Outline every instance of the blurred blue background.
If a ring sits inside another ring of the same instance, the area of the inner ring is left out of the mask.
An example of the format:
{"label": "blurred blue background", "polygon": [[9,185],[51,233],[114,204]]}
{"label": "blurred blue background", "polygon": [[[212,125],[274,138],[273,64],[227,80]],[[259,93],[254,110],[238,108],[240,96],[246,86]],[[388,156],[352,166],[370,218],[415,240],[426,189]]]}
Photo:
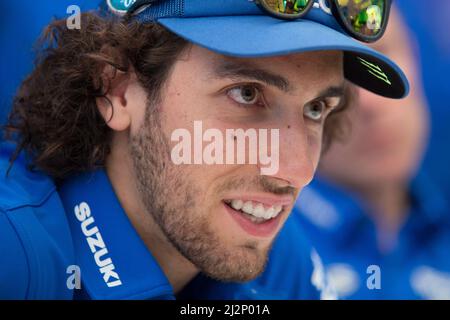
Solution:
{"label": "blurred blue background", "polygon": [[22,1],[0,1],[0,10],[3,14],[0,20],[0,41],[1,45],[0,58],[0,121],[5,121],[13,97],[17,88],[26,75],[32,70],[34,57],[33,45],[41,33],[42,29],[54,18],[64,18],[70,16],[66,12],[70,5],[78,5],[82,10],[86,10],[94,8],[99,4],[100,0],[42,0],[38,1],[28,0]]}
{"label": "blurred blue background", "polygon": [[[405,16],[411,30],[415,33],[419,43],[419,53],[422,65],[423,81],[431,110],[432,122],[432,130],[430,142],[423,166],[436,182],[450,195],[450,150],[449,146],[450,136],[450,125],[446,124],[450,121],[450,36],[448,26],[448,20],[450,16],[450,1],[434,0],[423,1],[415,0],[396,0]],[[74,4],[79,5],[83,11],[98,6],[99,0],[42,0],[38,2],[27,0],[25,1],[0,1],[0,9],[3,14],[0,23],[0,39],[2,46],[0,53],[1,84],[0,89],[0,121],[4,121],[17,87],[31,69],[33,65],[33,44],[39,35],[43,27],[54,17],[68,17],[66,11],[68,6]]]}
{"label": "blurred blue background", "polygon": [[411,31],[415,34],[419,43],[419,51],[422,68],[422,76],[426,94],[431,112],[432,127],[430,143],[425,158],[423,166],[437,184],[450,196],[450,127],[448,123],[450,119],[450,37],[448,25],[450,14],[450,1],[434,0],[423,1],[415,0],[395,0],[403,12]]}

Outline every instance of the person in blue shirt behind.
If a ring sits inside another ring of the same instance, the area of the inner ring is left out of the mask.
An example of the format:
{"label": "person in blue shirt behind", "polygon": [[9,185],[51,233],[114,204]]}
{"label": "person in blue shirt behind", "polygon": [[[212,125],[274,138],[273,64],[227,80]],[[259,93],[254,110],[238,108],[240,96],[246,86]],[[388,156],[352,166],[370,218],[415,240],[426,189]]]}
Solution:
{"label": "person in blue shirt behind", "polygon": [[[222,291],[224,297],[273,298],[330,298],[320,258],[304,241],[294,244],[294,237],[301,229],[289,216],[299,192],[310,182],[318,164],[323,139],[330,141],[339,130],[341,116],[349,103],[346,79],[383,96],[400,99],[409,93],[408,81],[399,67],[387,57],[353,39],[337,22],[331,11],[318,3],[306,19],[283,21],[273,17],[269,9],[247,1],[206,2],[194,0],[168,0],[159,2],[107,0],[100,11],[83,13],[80,29],[68,29],[65,20],[55,21],[47,30],[47,42],[34,70],[19,89],[5,132],[9,142],[0,145],[0,298],[123,299],[168,299],[195,295],[195,282],[202,276],[226,283]],[[251,160],[255,154],[252,131],[261,136],[256,161]]]}
{"label": "person in blue shirt behind", "polygon": [[450,148],[448,148],[448,142],[450,138],[450,128],[447,121],[450,116],[449,102],[450,98],[450,88],[448,78],[450,71],[450,38],[448,34],[448,18],[450,14],[450,1],[432,0],[427,1],[427,14],[423,14],[423,5],[421,1],[400,0],[396,2],[402,11],[409,27],[414,33],[421,45],[418,50],[422,68],[422,78],[427,100],[432,107],[430,111],[432,124],[429,143],[427,148],[423,165],[427,173],[442,190],[448,198],[450,194],[450,170],[442,170],[442,167],[450,163]]}
{"label": "person in blue shirt behind", "polygon": [[293,214],[304,227],[324,262],[326,271],[340,298],[355,299],[450,299],[450,209],[447,200],[420,167],[429,132],[429,116],[419,77],[420,70],[415,55],[417,45],[406,27],[398,11],[394,9],[385,37],[373,47],[392,57],[403,67],[411,81],[412,91],[410,96],[403,101],[386,100],[363,90],[359,90],[359,100],[350,115],[352,130],[349,140],[343,144],[334,144],[321,159],[318,177],[300,195]]}

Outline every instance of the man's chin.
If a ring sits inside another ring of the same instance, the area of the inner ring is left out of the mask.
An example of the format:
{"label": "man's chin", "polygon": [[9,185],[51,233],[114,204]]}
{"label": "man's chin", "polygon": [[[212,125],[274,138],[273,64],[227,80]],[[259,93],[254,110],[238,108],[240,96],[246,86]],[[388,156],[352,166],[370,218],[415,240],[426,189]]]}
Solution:
{"label": "man's chin", "polygon": [[223,282],[239,283],[243,283],[248,282],[255,279],[256,278],[260,275],[261,275],[264,270],[264,266],[261,270],[257,271],[252,270],[250,271],[246,271],[240,270],[236,272],[225,273],[221,273],[204,271],[203,272],[205,275],[215,280]]}
{"label": "man's chin", "polygon": [[207,276],[213,279],[224,282],[236,282],[241,283],[253,280],[263,273],[267,262],[268,250],[264,250],[264,252],[256,252],[256,249],[252,248],[243,248],[247,252],[234,255],[228,255],[227,258],[222,260],[214,266],[205,266],[200,270]]}

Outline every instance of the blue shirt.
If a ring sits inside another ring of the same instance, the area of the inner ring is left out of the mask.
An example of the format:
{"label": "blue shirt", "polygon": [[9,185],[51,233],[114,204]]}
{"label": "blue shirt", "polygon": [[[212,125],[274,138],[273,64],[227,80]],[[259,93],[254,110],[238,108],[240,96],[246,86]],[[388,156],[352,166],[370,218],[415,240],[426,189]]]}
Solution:
{"label": "blue shirt", "polygon": [[[9,165],[8,158],[15,146],[4,143],[0,145],[0,258],[0,298],[21,299],[175,299],[173,289],[157,262],[139,237],[121,206],[105,171],[100,170],[78,175],[66,180],[57,187],[49,177],[39,172],[32,172],[26,168],[27,160],[22,156],[15,162],[8,177],[4,175]],[[303,232],[294,219],[289,219],[275,243],[265,272],[255,280],[244,284],[227,284],[207,279],[200,275],[190,283],[180,295],[181,298],[227,299],[303,299],[332,298],[332,291],[327,285],[324,270],[318,255],[301,236]],[[81,280],[81,288],[74,288],[77,279]]]}
{"label": "blue shirt", "polygon": [[322,179],[317,179],[301,193],[292,214],[304,228],[323,260],[327,275],[337,291],[339,298],[354,299],[450,299],[450,211],[446,200],[426,176],[422,173],[411,183],[410,190],[411,207],[406,219],[396,239],[388,239],[393,246],[387,250],[381,250],[378,244],[375,226],[366,213],[368,208],[358,198]]}
{"label": "blue shirt", "polygon": [[92,172],[86,173],[67,180],[62,185],[59,192],[66,211],[75,249],[76,263],[80,268],[81,272],[82,286],[81,291],[75,291],[76,298],[85,299],[173,299],[173,290],[163,272],[129,221],[117,198],[106,174],[102,169]]}
{"label": "blue shirt", "polygon": [[71,299],[72,293],[66,285],[67,276],[66,272],[67,266],[75,263],[71,235],[62,203],[52,180],[47,176],[40,173],[27,170],[27,160],[22,155],[17,159],[8,176],[5,175],[9,166],[8,158],[11,153],[13,145],[2,143],[0,147],[0,299]]}

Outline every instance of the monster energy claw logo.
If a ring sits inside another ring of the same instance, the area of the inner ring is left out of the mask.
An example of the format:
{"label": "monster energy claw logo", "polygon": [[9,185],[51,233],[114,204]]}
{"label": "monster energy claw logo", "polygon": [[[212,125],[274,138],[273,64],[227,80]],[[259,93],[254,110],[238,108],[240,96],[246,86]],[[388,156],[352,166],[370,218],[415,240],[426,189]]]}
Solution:
{"label": "monster energy claw logo", "polygon": [[128,10],[137,0],[107,0],[108,7],[109,7],[111,11],[117,14],[122,15],[126,14],[126,13]]}
{"label": "monster energy claw logo", "polygon": [[371,63],[364,59],[360,57],[357,57],[357,58],[363,66],[367,67],[367,71],[372,75],[384,82],[390,85],[392,84],[389,78],[378,65]]}

